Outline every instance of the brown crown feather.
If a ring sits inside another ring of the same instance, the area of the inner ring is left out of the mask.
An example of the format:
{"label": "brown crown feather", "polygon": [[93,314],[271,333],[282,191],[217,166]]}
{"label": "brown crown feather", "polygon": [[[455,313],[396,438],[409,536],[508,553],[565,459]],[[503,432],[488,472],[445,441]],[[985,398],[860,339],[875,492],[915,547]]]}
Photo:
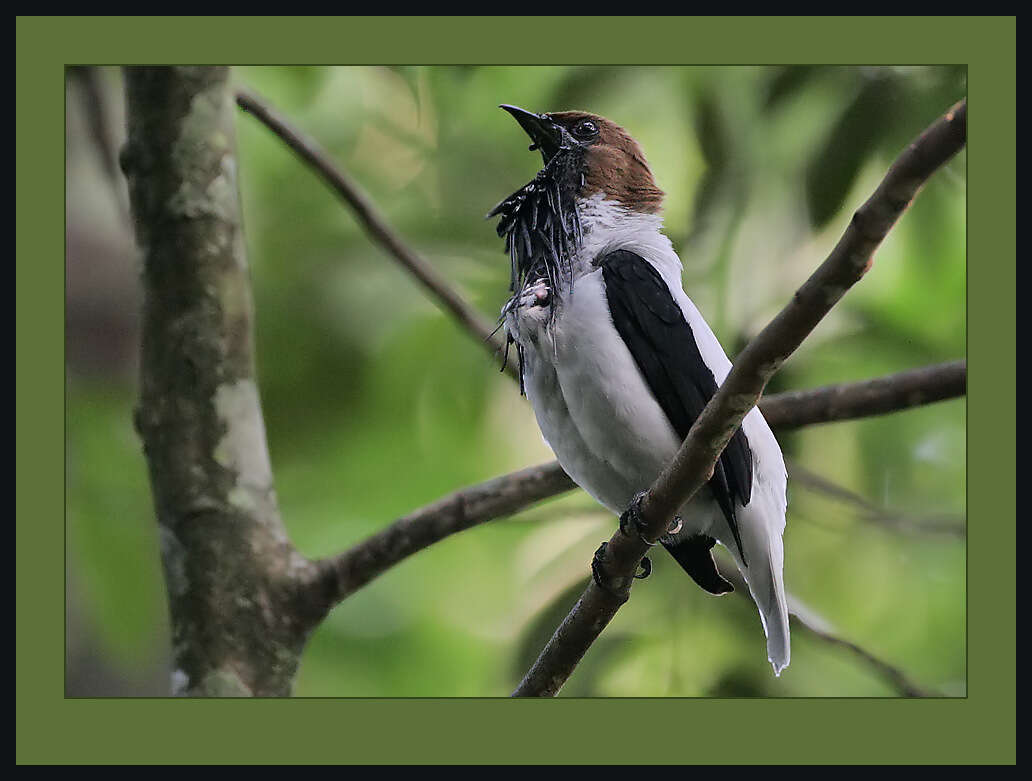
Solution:
{"label": "brown crown feather", "polygon": [[606,199],[615,200],[629,209],[643,213],[654,214],[661,210],[664,192],[657,187],[641,146],[626,130],[601,116],[581,111],[566,111],[547,114],[551,119],[569,130],[584,119],[591,119],[599,128],[599,138],[585,149],[585,184],[581,194],[587,197],[601,191]]}

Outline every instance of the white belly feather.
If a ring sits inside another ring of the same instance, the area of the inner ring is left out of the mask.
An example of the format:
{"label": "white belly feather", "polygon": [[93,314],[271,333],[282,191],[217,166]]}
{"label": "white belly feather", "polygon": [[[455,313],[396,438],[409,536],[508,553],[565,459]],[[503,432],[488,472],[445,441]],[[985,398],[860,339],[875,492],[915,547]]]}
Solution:
{"label": "white belly feather", "polygon": [[[649,487],[680,447],[680,439],[644,379],[610,315],[601,270],[590,265],[590,260],[603,253],[625,248],[638,254],[659,271],[691,328],[700,352],[719,385],[724,381],[732,365],[710,328],[683,290],[680,278],[681,264],[665,236],[658,232],[657,224],[647,222],[633,230],[615,230],[612,224],[596,224],[586,237],[572,291],[562,292],[550,321],[547,307],[534,306],[532,295],[506,313],[506,327],[523,349],[525,388],[544,438],[571,479],[617,515],[626,509],[636,493]],[[739,525],[749,567],[738,557],[728,523],[707,488],[680,510],[685,534],[703,533],[714,537],[733,553],[758,606],[768,638],[768,654],[778,673],[789,661],[788,620],[783,588],[781,535],[785,526],[786,472],[780,448],[759,409],[753,409],[742,422],[753,458],[753,481],[749,505],[738,508]]]}

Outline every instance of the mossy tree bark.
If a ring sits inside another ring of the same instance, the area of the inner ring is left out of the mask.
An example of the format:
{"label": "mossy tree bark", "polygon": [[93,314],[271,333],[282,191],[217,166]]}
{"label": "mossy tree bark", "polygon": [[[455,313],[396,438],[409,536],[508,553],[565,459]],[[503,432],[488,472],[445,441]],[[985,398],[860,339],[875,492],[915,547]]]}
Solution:
{"label": "mossy tree bark", "polygon": [[173,638],[172,693],[199,696],[289,695],[305,639],[328,609],[312,586],[317,569],[290,544],[278,510],[254,371],[252,343],[252,302],[237,192],[232,98],[227,85],[228,70],[218,67],[127,68],[128,141],[121,160],[129,182],[137,240],[143,251],[144,320],[142,338],[141,391],[135,422],[144,444],[159,527]]}

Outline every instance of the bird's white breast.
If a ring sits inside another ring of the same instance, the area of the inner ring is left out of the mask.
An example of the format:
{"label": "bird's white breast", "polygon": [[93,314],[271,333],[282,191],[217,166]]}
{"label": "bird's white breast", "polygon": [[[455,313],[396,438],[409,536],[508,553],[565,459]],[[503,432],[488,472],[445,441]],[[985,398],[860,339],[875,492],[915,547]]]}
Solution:
{"label": "bird's white breast", "polygon": [[[656,401],[612,321],[601,271],[591,264],[595,258],[622,248],[637,253],[659,271],[693,332],[703,358],[719,385],[732,366],[712,331],[681,286],[681,262],[661,229],[660,217],[631,212],[598,196],[581,202],[579,212],[585,230],[584,241],[574,263],[574,289],[561,291],[552,320],[541,307],[516,307],[507,315],[507,327],[523,348],[526,391],[545,439],[568,474],[595,498],[617,514],[626,508],[635,493],[648,487],[674,455],[681,442],[660,405]],[[780,450],[760,412],[754,409],[742,424],[754,455],[754,493],[759,490],[781,496],[776,503],[784,507],[784,465]],[[695,531],[707,531],[723,541],[728,536],[712,525],[723,522],[716,504],[702,491],[695,503],[683,513]]]}

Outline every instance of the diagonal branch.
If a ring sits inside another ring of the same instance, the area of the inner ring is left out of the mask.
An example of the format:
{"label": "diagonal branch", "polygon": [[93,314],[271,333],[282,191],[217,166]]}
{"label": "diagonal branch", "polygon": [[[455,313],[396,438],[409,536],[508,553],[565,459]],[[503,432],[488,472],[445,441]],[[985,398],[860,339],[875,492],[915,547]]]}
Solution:
{"label": "diagonal branch", "polygon": [[[556,461],[518,471],[463,489],[411,513],[341,554],[321,561],[317,587],[328,602],[327,609],[407,557],[453,534],[494,519],[519,512],[537,502],[566,492],[576,487]],[[890,399],[902,409],[964,394],[965,362],[960,361],[907,371],[870,380],[823,387],[807,391],[775,394],[760,401],[762,411],[777,421],[780,430],[799,428],[818,421],[841,420],[892,410]],[[907,384],[908,392],[902,395],[895,390],[897,380]]]}
{"label": "diagonal branch", "polygon": [[[789,610],[792,627],[797,631],[801,630],[806,634],[829,645],[846,650],[905,697],[929,697],[938,695],[915,684],[904,671],[853,641],[847,639],[837,633],[821,618],[789,593]],[[721,574],[733,584],[736,592],[745,599],[750,600],[748,587],[736,566],[725,558],[721,557],[723,564],[720,568]]]}
{"label": "diagonal branch", "polygon": [[912,681],[907,673],[869,651],[862,646],[812,622],[794,609],[790,609],[791,625],[797,630],[801,628],[808,634],[828,644],[847,650],[885,680],[904,697],[931,697],[940,696],[938,693],[924,689]]}
{"label": "diagonal branch", "polygon": [[[282,140],[326,182],[329,186],[351,209],[371,239],[382,246],[397,262],[417,279],[441,308],[452,315],[465,330],[474,336],[495,354],[504,347],[504,343],[487,320],[459,294],[427,260],[407,245],[399,235],[389,226],[372,201],[350,177],[336,165],[325,149],[294,126],[262,98],[250,91],[240,90],[236,93],[237,106],[251,114]],[[514,376],[514,369],[508,368],[509,373]]]}
{"label": "diagonal branch", "polygon": [[[736,359],[731,372],[695,422],[673,461],[660,475],[641,501],[641,514],[646,523],[645,539],[653,542],[662,535],[676,512],[709,480],[718,457],[744,417],[758,401],[767,382],[837,302],[871,268],[874,252],[926,180],[963,147],[966,140],[966,101],[962,100],[936,121],[898,157],[874,193],[854,215],[847,230],[826,260],[797,291],[793,298]],[[618,595],[605,591],[591,581],[515,691],[514,696],[555,696],[583,656],[628,597],[636,567],[649,548],[645,540],[629,537],[617,531],[608,543],[602,563],[613,583],[625,584]]]}
{"label": "diagonal branch", "polygon": [[945,534],[961,538],[966,537],[967,530],[965,518],[945,514],[925,516],[912,515],[884,507],[786,458],[790,477],[793,483],[813,492],[822,494],[843,503],[853,506],[863,520],[895,530],[909,532]]}

